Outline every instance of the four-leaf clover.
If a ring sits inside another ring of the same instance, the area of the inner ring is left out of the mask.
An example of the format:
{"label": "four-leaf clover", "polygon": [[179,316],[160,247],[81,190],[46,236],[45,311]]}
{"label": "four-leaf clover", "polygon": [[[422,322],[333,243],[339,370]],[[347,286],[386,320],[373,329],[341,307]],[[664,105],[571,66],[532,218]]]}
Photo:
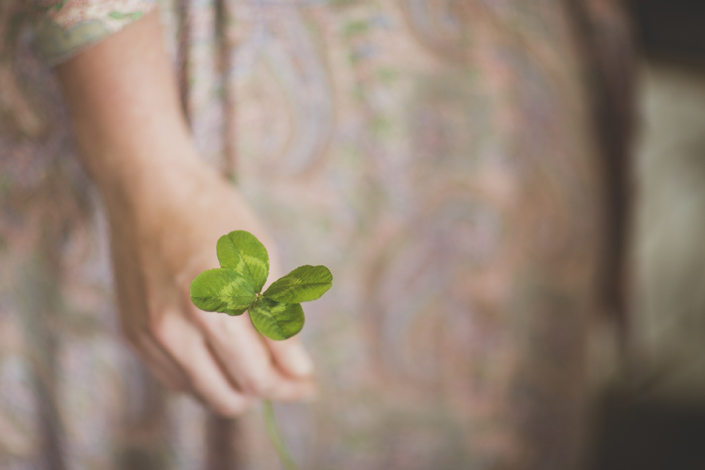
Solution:
{"label": "four-leaf clover", "polygon": [[248,309],[252,323],[262,335],[275,340],[282,340],[292,337],[302,329],[304,322],[304,313],[300,303],[319,299],[332,285],[333,276],[326,266],[301,266],[271,284],[265,292],[261,293],[269,273],[269,258],[266,248],[255,236],[245,231],[233,231],[218,240],[216,250],[221,268],[204,271],[195,278],[191,285],[190,292],[193,303],[202,310],[226,313],[230,315],[240,315]]}

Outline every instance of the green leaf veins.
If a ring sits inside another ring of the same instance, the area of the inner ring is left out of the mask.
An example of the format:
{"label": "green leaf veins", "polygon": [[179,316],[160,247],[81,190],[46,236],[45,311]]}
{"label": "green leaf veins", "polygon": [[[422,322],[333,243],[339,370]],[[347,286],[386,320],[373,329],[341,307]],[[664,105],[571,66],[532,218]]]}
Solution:
{"label": "green leaf veins", "polygon": [[235,315],[240,315],[256,301],[256,295],[250,282],[243,276],[233,269],[225,269],[221,268],[204,271],[195,278],[191,285],[190,292],[193,303],[199,308],[206,311],[215,311]]}
{"label": "green leaf veins", "polygon": [[222,268],[232,268],[249,280],[253,287],[256,293],[260,293],[265,283],[269,273],[269,259],[267,250],[261,242],[253,235],[248,232],[239,230],[231,232],[223,236],[218,240],[216,248],[218,260]]}
{"label": "green leaf veins", "polygon": [[291,337],[298,333],[303,327],[305,319],[303,309],[299,303],[290,304],[280,303],[261,296],[249,310],[251,320],[256,329],[263,335],[274,340],[283,340]]}
{"label": "green leaf veins", "polygon": [[297,268],[285,276],[276,281],[270,285],[263,295],[272,300],[283,303],[297,303],[315,300],[321,297],[332,285],[333,276],[326,266],[316,266],[306,265]]}

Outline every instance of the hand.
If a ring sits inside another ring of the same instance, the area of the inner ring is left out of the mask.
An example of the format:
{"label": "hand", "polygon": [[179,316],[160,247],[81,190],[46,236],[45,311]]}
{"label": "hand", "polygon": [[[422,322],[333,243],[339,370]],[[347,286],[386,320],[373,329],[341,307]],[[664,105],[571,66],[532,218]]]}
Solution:
{"label": "hand", "polygon": [[124,203],[124,199],[105,196],[110,226],[114,266],[122,328],[129,341],[158,379],[170,389],[189,391],[221,415],[231,416],[240,413],[257,398],[296,400],[309,396],[315,391],[312,363],[297,337],[284,341],[272,341],[260,336],[253,327],[247,314],[236,317],[198,310],[191,302],[189,291],[191,281],[203,270],[219,267],[214,248],[219,237],[235,229],[245,229],[256,235],[269,249],[272,269],[271,280],[279,277],[276,253],[257,220],[234,188],[208,169],[189,160],[180,160],[153,180],[150,191],[132,204]]}
{"label": "hand", "polygon": [[57,73],[70,111],[82,162],[101,192],[109,221],[121,324],[126,337],[159,380],[171,389],[189,391],[221,415],[232,416],[241,412],[258,397],[292,401],[312,395],[315,387],[312,377],[312,363],[296,337],[282,342],[265,341],[253,328],[247,315],[236,317],[197,310],[190,301],[190,282],[203,270],[219,267],[215,249],[217,238],[239,228],[253,233],[269,248],[273,271],[270,280],[278,277],[275,251],[264,230],[235,189],[199,161],[184,120],[172,67],[164,49],[158,16],[155,11],[58,66]]}

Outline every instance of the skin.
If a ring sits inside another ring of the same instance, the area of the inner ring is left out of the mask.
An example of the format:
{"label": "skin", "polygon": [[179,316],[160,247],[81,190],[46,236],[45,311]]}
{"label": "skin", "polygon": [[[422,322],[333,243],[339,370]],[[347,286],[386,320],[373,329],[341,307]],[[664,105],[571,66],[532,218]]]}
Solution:
{"label": "skin", "polygon": [[56,68],[69,107],[81,158],[100,193],[108,216],[121,326],[126,338],[161,383],[171,389],[190,393],[222,416],[238,416],[258,399],[299,400],[314,395],[313,364],[297,337],[279,343],[261,337],[252,326],[247,315],[235,317],[198,310],[190,301],[189,288],[191,280],[203,270],[219,267],[214,247],[219,236],[237,229],[249,230],[269,247],[272,264],[271,280],[280,276],[270,237],[238,191],[215,171],[200,162],[182,112],[173,69],[164,48],[158,16],[152,13]]}

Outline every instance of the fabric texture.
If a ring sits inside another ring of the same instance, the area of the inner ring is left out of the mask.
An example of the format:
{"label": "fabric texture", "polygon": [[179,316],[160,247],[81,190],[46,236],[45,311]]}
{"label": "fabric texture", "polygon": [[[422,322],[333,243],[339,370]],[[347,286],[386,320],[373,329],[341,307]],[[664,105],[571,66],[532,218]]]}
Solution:
{"label": "fabric texture", "polygon": [[144,15],[156,6],[156,0],[65,0],[47,8],[45,14],[41,16],[35,28],[35,43],[45,62],[51,65],[67,60],[82,49],[95,43],[126,26]]}
{"label": "fabric texture", "polygon": [[[303,338],[318,363],[323,396],[314,404],[278,406],[279,418],[295,457],[305,469],[575,469],[584,422],[586,350],[596,306],[598,261],[603,251],[602,162],[592,114],[590,75],[570,1],[451,1],[411,0],[250,1],[164,0],[160,7],[191,127],[204,161],[234,179],[275,236],[284,267],[308,263],[329,265],[337,284],[324,298],[308,307]],[[155,5],[143,0],[51,2],[33,13],[16,0],[3,2],[1,17],[0,110],[0,467],[7,470],[105,468],[143,469],[246,468],[279,468],[257,412],[233,421],[212,417],[191,400],[166,394],[124,346],[116,326],[105,222],[93,188],[77,161],[58,87],[47,64],[58,63],[136,19]],[[618,18],[603,2],[602,18]],[[26,27],[32,15],[38,25],[34,35]]]}

